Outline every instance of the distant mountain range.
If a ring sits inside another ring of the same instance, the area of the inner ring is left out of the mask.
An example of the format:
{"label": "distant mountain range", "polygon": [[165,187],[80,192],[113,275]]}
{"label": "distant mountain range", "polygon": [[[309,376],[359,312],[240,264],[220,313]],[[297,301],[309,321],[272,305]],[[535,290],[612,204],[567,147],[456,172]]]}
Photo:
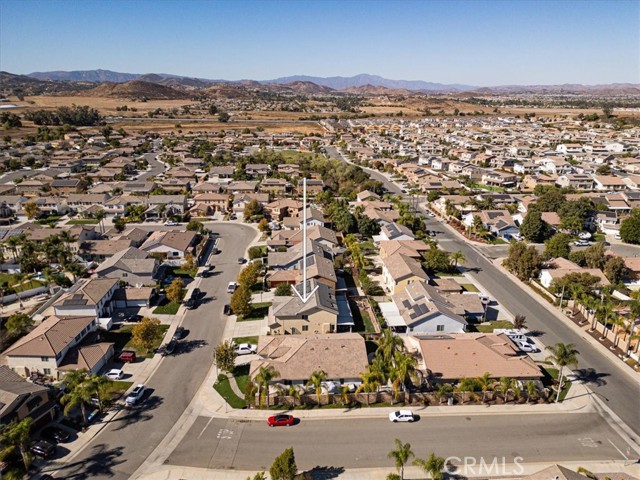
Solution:
{"label": "distant mountain range", "polygon": [[299,75],[279,78],[272,80],[265,81],[262,83],[289,83],[299,81],[310,82],[337,90],[340,90],[366,86],[381,87],[392,89],[403,89],[411,91],[469,91],[478,88],[473,86],[456,84],[446,84],[427,82],[419,80],[391,80],[376,75],[362,74],[349,77],[319,77]]}
{"label": "distant mountain range", "polygon": [[[63,82],[71,82],[83,89],[91,88],[90,84],[112,83],[121,84],[133,81],[140,81],[183,90],[193,90],[223,85],[251,88],[265,88],[270,91],[283,91],[304,94],[328,94],[335,92],[369,95],[427,93],[463,93],[477,95],[531,93],[536,94],[565,94],[636,95],[640,94],[640,84],[583,85],[579,84],[549,85],[510,85],[490,87],[478,87],[460,84],[445,84],[414,80],[393,80],[370,74],[361,74],[350,77],[322,77],[298,75],[260,81],[250,80],[228,81],[230,80],[195,78],[161,73],[135,74],[100,69],[96,70],[36,72],[23,76],[13,76],[23,84],[30,78],[54,84],[40,86],[45,89],[65,90],[69,89]],[[162,96],[172,96],[167,92],[163,92]]]}

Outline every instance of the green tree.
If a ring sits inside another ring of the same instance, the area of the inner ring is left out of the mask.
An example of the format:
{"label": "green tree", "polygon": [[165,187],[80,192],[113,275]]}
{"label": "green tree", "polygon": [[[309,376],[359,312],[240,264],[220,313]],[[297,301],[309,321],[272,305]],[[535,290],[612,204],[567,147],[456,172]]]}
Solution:
{"label": "green tree", "polygon": [[220,112],[218,115],[218,121],[222,123],[227,123],[230,119],[230,115],[226,112]]}
{"label": "green tree", "polygon": [[86,406],[91,400],[95,391],[86,380],[74,386],[69,392],[62,396],[60,400],[64,407],[65,416],[74,408],[80,407],[84,423],[88,423],[87,417]]}
{"label": "green tree", "polygon": [[14,421],[0,426],[0,437],[2,448],[0,451],[3,459],[7,458],[11,453],[17,449],[21,455],[25,470],[28,470],[31,464],[32,458],[29,448],[31,443],[31,439],[30,434],[33,421],[32,417],[27,417],[18,422]]}
{"label": "green tree", "polygon": [[606,261],[604,268],[604,273],[608,280],[613,284],[619,284],[623,282],[628,275],[629,271],[624,261],[621,257],[615,256],[610,256]]}
{"label": "green tree", "polygon": [[257,281],[260,273],[261,267],[260,263],[251,263],[242,269],[238,276],[238,282],[239,286],[243,286],[250,290]]}
{"label": "green tree", "polygon": [[560,210],[566,202],[566,197],[561,191],[561,190],[555,187],[551,187],[546,189],[543,193],[539,195],[534,208],[541,212],[559,212]]}
{"label": "green tree", "polygon": [[298,471],[295,459],[294,451],[292,447],[290,447],[285,450],[277,457],[275,459],[269,470],[270,476],[272,480],[295,480]]}
{"label": "green tree", "polygon": [[176,303],[180,303],[183,299],[185,295],[186,291],[184,287],[184,283],[181,278],[177,278],[172,281],[172,283],[166,288],[165,292],[166,298],[171,302]]}
{"label": "green tree", "polygon": [[259,222],[258,224],[258,228],[260,232],[265,233],[270,231],[269,223],[267,219],[266,218],[262,218]]}
{"label": "green tree", "polygon": [[233,311],[239,316],[245,316],[251,313],[251,292],[248,287],[244,285],[240,285],[231,296],[230,305]]}
{"label": "green tree", "polygon": [[605,247],[603,242],[597,242],[584,250],[585,257],[585,261],[588,268],[592,268],[603,269],[607,261],[607,257],[605,251]]}
{"label": "green tree", "polygon": [[125,231],[126,226],[126,222],[123,217],[117,216],[119,217],[114,217],[113,222],[114,227],[118,233]]}
{"label": "green tree", "polygon": [[622,221],[620,229],[620,236],[622,240],[626,243],[635,244],[640,244],[640,209],[634,208],[631,215]]}
{"label": "green tree", "polygon": [[545,249],[544,256],[547,258],[568,258],[570,254],[570,244],[571,238],[568,234],[562,233],[557,233],[545,242]]}
{"label": "green tree", "polygon": [[541,258],[534,246],[528,246],[523,242],[511,242],[508,255],[504,262],[504,266],[517,276],[521,280],[525,281],[538,275],[542,262]]}
{"label": "green tree", "polygon": [[411,449],[411,443],[404,443],[399,439],[395,437],[394,443],[396,448],[388,453],[388,457],[394,460],[396,468],[400,473],[400,480],[404,480],[404,467],[414,455]]}
{"label": "green tree", "polygon": [[132,328],[132,340],[133,344],[147,352],[153,348],[154,344],[162,338],[162,329],[160,319],[145,317],[141,321]]}
{"label": "green tree", "polygon": [[190,220],[185,228],[189,231],[195,231],[199,233],[201,233],[202,232],[204,228],[204,224],[202,222],[195,220]]}
{"label": "green tree", "polygon": [[428,272],[432,273],[441,272],[446,272],[450,271],[452,266],[449,252],[447,252],[436,247],[432,247],[423,254],[423,260],[422,264]]}
{"label": "green tree", "polygon": [[430,453],[429,457],[426,460],[417,458],[413,461],[414,465],[419,466],[425,473],[430,475],[433,480],[443,480],[443,470],[446,466],[446,462],[445,458],[436,456],[434,453]]}
{"label": "green tree", "polygon": [[365,215],[361,215],[356,217],[357,222],[357,226],[358,232],[362,235],[366,237],[371,237],[380,233],[381,228],[377,220],[373,220]]}
{"label": "green tree", "polygon": [[235,346],[232,342],[228,341],[224,341],[218,345],[215,349],[214,354],[214,360],[217,366],[222,370],[230,373],[233,371],[237,354]]}
{"label": "green tree", "polygon": [[255,199],[253,199],[245,205],[243,212],[244,221],[248,221],[252,217],[261,213],[262,211],[262,205]]}
{"label": "green tree", "polygon": [[292,290],[291,285],[283,283],[276,287],[274,294],[276,296],[292,296]]}
{"label": "green tree", "polygon": [[32,201],[29,201],[31,202],[27,202],[24,206],[24,209],[28,219],[31,220],[38,217],[40,214],[40,209],[36,202]]}
{"label": "green tree", "polygon": [[551,361],[559,367],[558,380],[558,388],[555,402],[556,400],[558,403],[563,383],[564,367],[569,366],[577,366],[579,351],[576,349],[574,344],[555,343],[557,344],[545,348],[551,352],[546,360]]}
{"label": "green tree", "polygon": [[536,210],[530,210],[525,217],[520,227],[520,233],[528,240],[535,243],[539,243],[545,240],[549,231],[549,227],[547,223],[542,220],[540,211]]}
{"label": "green tree", "polygon": [[185,257],[185,261],[186,262],[181,265],[182,270],[183,270],[190,273],[189,274],[195,277],[198,267],[196,259],[193,254],[188,253]]}
{"label": "green tree", "polygon": [[34,322],[31,317],[23,313],[16,313],[9,316],[4,325],[7,332],[10,337],[16,337],[28,333],[34,325]]}

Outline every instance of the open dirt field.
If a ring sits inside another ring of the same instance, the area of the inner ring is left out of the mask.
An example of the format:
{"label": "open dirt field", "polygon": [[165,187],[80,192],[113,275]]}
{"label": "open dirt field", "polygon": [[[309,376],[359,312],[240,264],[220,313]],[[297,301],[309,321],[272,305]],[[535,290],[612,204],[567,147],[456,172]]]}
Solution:
{"label": "open dirt field", "polygon": [[284,132],[299,132],[303,134],[308,134],[316,132],[321,133],[325,130],[317,123],[299,123],[293,122],[279,123],[255,121],[239,122],[230,122],[224,123],[212,121],[213,122],[196,122],[183,119],[170,120],[166,121],[146,122],[125,119],[111,124],[116,129],[123,127],[126,131],[131,133],[144,131],[148,132],[167,133],[182,130],[183,133],[194,132],[208,132],[226,130],[235,130],[248,128],[254,130],[259,127],[263,128],[265,132],[271,132],[275,133]]}
{"label": "open dirt field", "polygon": [[[66,96],[35,96],[31,97],[25,97],[25,102],[16,102],[17,105],[27,105],[31,108],[56,108],[61,106],[82,105],[86,105],[99,110],[102,115],[139,115],[158,108],[166,109],[177,108],[190,104],[190,100],[150,100],[146,102],[132,101],[128,99],[103,98],[99,97]],[[125,106],[138,108],[138,112],[120,112],[116,111],[116,107]],[[30,105],[29,102],[35,102]]]}

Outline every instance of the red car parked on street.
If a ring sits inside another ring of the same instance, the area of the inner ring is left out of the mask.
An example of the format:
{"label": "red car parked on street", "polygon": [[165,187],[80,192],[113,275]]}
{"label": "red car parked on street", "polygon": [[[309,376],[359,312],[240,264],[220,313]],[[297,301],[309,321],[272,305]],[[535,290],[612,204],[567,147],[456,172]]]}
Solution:
{"label": "red car parked on street", "polygon": [[268,418],[267,422],[270,427],[279,426],[290,426],[294,424],[295,418],[291,415],[283,414],[272,416]]}

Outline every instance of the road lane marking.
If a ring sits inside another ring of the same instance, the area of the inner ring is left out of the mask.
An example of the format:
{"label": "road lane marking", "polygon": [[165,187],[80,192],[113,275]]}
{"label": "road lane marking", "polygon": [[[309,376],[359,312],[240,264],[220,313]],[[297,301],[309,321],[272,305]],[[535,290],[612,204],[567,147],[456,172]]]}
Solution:
{"label": "road lane marking", "polygon": [[211,417],[210,419],[204,427],[200,433],[197,438],[200,439],[204,432],[208,427],[210,423],[211,423],[214,418],[215,417]]}
{"label": "road lane marking", "polygon": [[616,445],[611,441],[613,440],[607,439],[612,446],[621,454],[624,459],[628,461],[629,459]]}
{"label": "road lane marking", "polygon": [[221,440],[224,439],[232,439],[233,437],[233,431],[225,428],[218,430],[217,438]]}
{"label": "road lane marking", "polygon": [[596,448],[599,446],[591,437],[585,437],[581,438],[578,438],[578,440],[581,444],[583,447]]}

